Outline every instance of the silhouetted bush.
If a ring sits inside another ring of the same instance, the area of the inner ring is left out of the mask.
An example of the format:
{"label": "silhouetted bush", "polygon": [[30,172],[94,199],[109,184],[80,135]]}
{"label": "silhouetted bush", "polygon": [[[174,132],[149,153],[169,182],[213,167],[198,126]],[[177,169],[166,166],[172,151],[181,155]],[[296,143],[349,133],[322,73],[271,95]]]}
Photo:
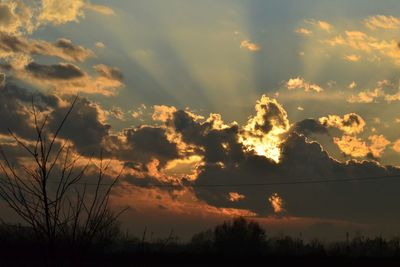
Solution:
{"label": "silhouetted bush", "polygon": [[191,243],[192,248],[197,250],[202,253],[213,252],[224,254],[244,255],[247,254],[258,254],[265,251],[266,243],[266,236],[265,232],[258,223],[245,220],[244,218],[240,217],[217,226],[213,230],[209,230],[200,233],[193,236]]}

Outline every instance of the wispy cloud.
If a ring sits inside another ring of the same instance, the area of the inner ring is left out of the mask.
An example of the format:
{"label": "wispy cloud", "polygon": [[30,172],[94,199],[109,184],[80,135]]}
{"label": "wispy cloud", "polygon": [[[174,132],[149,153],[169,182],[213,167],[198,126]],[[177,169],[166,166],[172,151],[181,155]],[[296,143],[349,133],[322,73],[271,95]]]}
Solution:
{"label": "wispy cloud", "polygon": [[396,30],[400,28],[400,18],[399,18],[392,16],[378,15],[374,15],[376,16],[371,16],[366,19],[365,21],[365,25],[369,28],[373,30],[379,29],[379,28],[387,30]]}
{"label": "wispy cloud", "polygon": [[312,83],[305,81],[305,79],[299,76],[299,77],[289,79],[286,83],[286,87],[290,90],[302,89],[306,92],[315,92],[319,93],[323,91],[323,89],[320,85]]}

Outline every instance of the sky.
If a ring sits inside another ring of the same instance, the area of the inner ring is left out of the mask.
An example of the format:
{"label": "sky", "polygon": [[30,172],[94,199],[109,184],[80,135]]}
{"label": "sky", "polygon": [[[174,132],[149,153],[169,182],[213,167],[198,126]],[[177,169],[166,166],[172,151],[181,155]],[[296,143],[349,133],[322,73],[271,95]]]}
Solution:
{"label": "sky", "polygon": [[[8,128],[29,144],[35,137],[31,109],[32,98],[42,114],[48,114],[48,133],[54,132],[76,95],[78,100],[60,135],[61,141],[71,143],[76,154],[87,160],[91,154],[98,160],[100,151],[113,162],[109,180],[123,167],[123,173],[113,192],[112,201],[113,208],[130,207],[121,217],[122,225],[140,234],[146,225],[157,236],[167,235],[171,229],[184,238],[224,220],[237,216],[245,216],[259,222],[272,232],[301,233],[328,238],[340,238],[347,231],[394,235],[398,233],[400,198],[399,190],[400,160],[400,88],[398,71],[400,66],[400,6],[397,0],[368,1],[362,0],[313,1],[309,0],[202,0],[120,0],[116,1],[60,0],[0,0],[0,146],[7,151],[18,166],[22,166],[25,158],[9,135]],[[10,216],[5,206],[0,214]]]}

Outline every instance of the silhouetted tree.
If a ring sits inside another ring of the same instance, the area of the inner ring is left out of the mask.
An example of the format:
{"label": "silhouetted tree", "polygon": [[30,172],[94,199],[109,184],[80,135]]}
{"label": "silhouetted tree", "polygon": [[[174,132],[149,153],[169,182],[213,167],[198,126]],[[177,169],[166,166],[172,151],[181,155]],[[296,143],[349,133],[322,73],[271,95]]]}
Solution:
{"label": "silhouetted tree", "polygon": [[109,205],[110,192],[117,181],[122,171],[108,184],[104,187],[105,174],[110,166],[110,161],[105,162],[100,154],[97,174],[94,181],[90,181],[91,185],[90,190],[87,183],[82,180],[91,164],[91,160],[86,160],[83,165],[80,156],[75,156],[68,141],[59,138],[59,134],[73,109],[78,98],[75,98],[67,112],[60,122],[57,129],[53,132],[47,129],[48,116],[38,113],[32,100],[32,113],[33,123],[36,130],[35,142],[22,140],[10,130],[10,135],[14,138],[20,148],[27,152],[28,161],[18,163],[19,167],[15,168],[16,162],[12,162],[4,151],[0,150],[1,157],[0,166],[1,173],[0,182],[0,196],[32,229],[38,239],[44,241],[50,253],[60,240],[68,242],[68,246],[81,248],[89,245],[94,241],[102,240],[108,236],[115,235],[116,225],[116,220],[120,213],[116,213],[110,210]]}
{"label": "silhouetted tree", "polygon": [[257,222],[249,221],[242,217],[233,219],[232,221],[226,221],[220,225],[216,226],[214,230],[210,230],[194,235],[191,241],[192,248],[196,249],[200,249],[206,252],[213,250],[217,253],[228,254],[232,254],[236,256],[248,254],[258,254],[265,250],[266,242],[266,236],[265,232]]}

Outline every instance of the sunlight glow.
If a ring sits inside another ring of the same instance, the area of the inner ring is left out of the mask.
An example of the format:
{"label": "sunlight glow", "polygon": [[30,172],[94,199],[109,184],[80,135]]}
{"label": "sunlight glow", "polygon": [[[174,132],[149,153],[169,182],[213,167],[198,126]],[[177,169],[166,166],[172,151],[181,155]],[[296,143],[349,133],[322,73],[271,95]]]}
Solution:
{"label": "sunlight glow", "polygon": [[282,136],[289,128],[289,123],[286,112],[280,104],[275,100],[263,95],[261,99],[257,103],[255,107],[257,114],[249,119],[247,125],[245,125],[241,134],[239,137],[239,141],[244,145],[246,151],[253,151],[258,155],[267,157],[277,163],[279,163],[281,152],[280,146],[282,142]]}
{"label": "sunlight glow", "polygon": [[275,193],[271,195],[268,200],[273,208],[275,213],[280,213],[286,210],[283,207],[283,199],[276,193]]}

